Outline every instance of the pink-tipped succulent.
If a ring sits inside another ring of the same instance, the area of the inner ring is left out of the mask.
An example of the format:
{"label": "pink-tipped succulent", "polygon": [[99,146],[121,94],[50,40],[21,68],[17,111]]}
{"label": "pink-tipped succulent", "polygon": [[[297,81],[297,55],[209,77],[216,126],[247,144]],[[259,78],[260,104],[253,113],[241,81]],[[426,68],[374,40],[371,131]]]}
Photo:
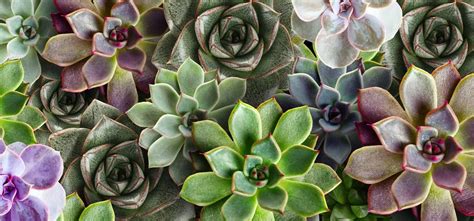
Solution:
{"label": "pink-tipped succulent", "polygon": [[474,101],[471,96],[474,86],[474,74],[469,75],[462,80],[454,65],[450,63],[437,68],[431,75],[424,71],[415,67],[411,67],[403,79],[400,86],[400,96],[404,109],[388,92],[378,88],[370,88],[361,90],[359,96],[359,109],[365,124],[370,124],[373,130],[359,130],[361,140],[376,140],[367,138],[373,135],[380,141],[381,145],[366,146],[355,151],[349,159],[345,172],[353,178],[371,185],[368,192],[369,211],[378,214],[390,214],[396,211],[421,205],[421,220],[456,220],[455,208],[466,215],[474,215],[474,208],[471,202],[461,200],[474,193],[474,177],[472,173],[474,169]]}
{"label": "pink-tipped succulent", "polygon": [[87,89],[99,87],[108,84],[107,94],[108,102],[124,112],[137,102],[138,98],[136,87],[148,93],[148,84],[152,83],[157,70],[152,64],[149,55],[153,52],[156,42],[167,29],[163,11],[159,6],[161,2],[122,0],[123,1],[100,0],[94,2],[84,1],[54,0],[55,4],[58,10],[59,14],[53,16],[54,24],[58,32],[67,32],[69,28],[73,33],[62,33],[51,38],[46,44],[43,54],[45,59],[64,68],[61,75],[63,90],[70,92],[81,92]]}
{"label": "pink-tipped succulent", "polygon": [[47,146],[37,144],[28,146],[22,143],[15,143],[7,146],[1,138],[0,140],[0,209],[0,220],[10,221],[23,220],[52,221],[57,219],[61,213],[66,203],[65,196],[65,192],[59,181],[63,171],[63,162],[58,152]]}

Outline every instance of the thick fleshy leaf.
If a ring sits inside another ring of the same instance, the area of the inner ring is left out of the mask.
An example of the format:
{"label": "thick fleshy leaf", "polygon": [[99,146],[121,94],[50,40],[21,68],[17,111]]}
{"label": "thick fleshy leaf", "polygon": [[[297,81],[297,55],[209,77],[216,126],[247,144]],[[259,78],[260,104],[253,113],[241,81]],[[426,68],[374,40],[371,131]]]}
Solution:
{"label": "thick fleshy leaf", "polygon": [[7,144],[13,143],[16,142],[21,142],[25,144],[31,144],[36,143],[36,139],[32,128],[28,124],[21,122],[14,121],[2,119],[0,119],[0,127],[3,131],[3,138]]}
{"label": "thick fleshy leaf", "polygon": [[134,25],[138,22],[139,18],[140,15],[137,7],[132,0],[125,0],[114,4],[111,10],[111,14],[113,17],[117,17],[121,19],[125,24],[130,25]]}
{"label": "thick fleshy leaf", "polygon": [[24,44],[23,43],[20,39],[18,37],[8,42],[7,47],[7,51],[9,59],[20,59],[26,56],[30,48]]}
{"label": "thick fleshy leaf", "polygon": [[176,112],[176,106],[178,102],[179,98],[179,96],[175,90],[169,85],[162,83],[158,83],[160,84],[150,85],[150,89],[151,99],[154,105],[156,105],[159,109],[161,111],[165,113],[171,114],[175,114]]}
{"label": "thick fleshy leaf", "polygon": [[181,92],[186,94],[193,97],[196,90],[204,81],[204,70],[195,62],[191,59],[187,59],[180,67],[178,70],[178,82],[180,89]]}
{"label": "thick fleshy leaf", "polygon": [[277,186],[278,187],[270,188],[264,188],[259,190],[257,196],[258,202],[261,207],[267,210],[270,210],[275,212],[284,213],[285,208],[288,200],[288,195],[286,191],[282,188]]}
{"label": "thick fleshy leaf", "polygon": [[14,90],[19,87],[22,82],[24,74],[24,71],[21,65],[21,61],[10,61],[12,62],[7,62],[0,65],[0,96],[2,96],[6,93]]}
{"label": "thick fleshy leaf", "polygon": [[413,207],[418,205],[424,202],[428,195],[432,185],[432,181],[431,174],[427,173],[423,174],[416,173],[408,171],[403,171],[400,175],[394,182],[392,186],[392,192],[394,196],[397,203],[399,209],[404,209]]}
{"label": "thick fleshy leaf", "polygon": [[78,220],[82,212],[85,208],[84,202],[82,200],[76,192],[75,193],[68,195],[66,199],[66,205],[63,211],[63,216],[66,217],[70,218],[73,220]]}
{"label": "thick fleshy leaf", "polygon": [[108,84],[107,89],[107,100],[109,104],[119,109],[120,111],[125,112],[131,108],[135,104],[138,102],[138,94],[132,73],[121,68],[117,67],[113,76],[113,77]]}
{"label": "thick fleshy leaf", "polygon": [[383,146],[389,151],[395,153],[399,153],[403,152],[404,147],[408,144],[414,144],[416,139],[416,129],[409,123],[401,118],[397,117],[390,117],[373,124],[372,126],[378,137]]}
{"label": "thick fleshy leaf", "polygon": [[207,110],[211,110],[214,108],[218,101],[219,97],[219,92],[218,85],[216,80],[212,80],[201,85],[196,89],[194,97],[195,97],[199,104],[198,108],[201,109]]}
{"label": "thick fleshy leaf", "polygon": [[339,34],[331,35],[321,30],[316,40],[316,52],[319,59],[327,65],[332,68],[338,68],[347,66],[355,60],[359,54],[359,50],[352,46],[348,38],[347,32],[343,32]]}
{"label": "thick fleshy leaf", "polygon": [[474,214],[474,190],[467,186],[466,185],[461,193],[453,192],[451,192],[452,196],[452,199],[454,202],[456,210],[467,216],[473,216]]}
{"label": "thick fleshy leaf", "polygon": [[20,157],[14,152],[8,149],[5,149],[7,150],[0,155],[1,161],[1,165],[0,172],[3,174],[9,174],[13,175],[20,176],[25,172],[26,166]]}
{"label": "thick fleshy leaf", "polygon": [[115,54],[116,50],[116,48],[110,44],[109,44],[108,40],[104,35],[103,33],[98,32],[93,35],[92,47],[92,51],[94,55],[98,55],[106,57],[111,57]]}
{"label": "thick fleshy leaf", "polygon": [[87,206],[81,214],[79,218],[79,221],[83,221],[95,219],[106,220],[115,220],[115,216],[111,201],[107,200],[109,201],[103,201],[91,204],[92,205]]}
{"label": "thick fleshy leaf", "polygon": [[38,144],[36,145],[32,145],[27,148],[23,150],[20,156],[24,162],[26,167],[24,174],[22,178],[29,183],[33,185],[33,188],[38,189],[45,189],[51,187],[58,182],[63,172],[63,161],[59,153],[51,148],[43,145]]}
{"label": "thick fleshy leaf", "polygon": [[418,147],[412,144],[410,144],[405,147],[404,151],[404,155],[403,168],[410,171],[418,173],[424,173],[428,172],[431,168],[431,162],[425,159],[421,152],[416,148]]}
{"label": "thick fleshy leaf", "polygon": [[185,94],[181,94],[177,104],[176,109],[178,114],[183,115],[187,113],[191,113],[198,108],[198,101],[194,98],[190,96]]}
{"label": "thick fleshy leaf", "polygon": [[457,116],[459,121],[462,122],[466,119],[474,115],[474,103],[473,99],[467,99],[465,96],[474,90],[474,75],[468,75],[461,80],[454,91],[449,104],[453,109]]}
{"label": "thick fleshy leaf", "polygon": [[393,213],[398,210],[397,204],[391,191],[392,185],[396,178],[396,176],[387,179],[381,182],[374,184],[370,185],[368,191],[368,210],[372,213],[384,215],[388,215]]}
{"label": "thick fleshy leaf", "polygon": [[324,1],[315,0],[317,1],[309,0],[292,0],[293,6],[296,13],[301,20],[308,22],[317,19],[324,11],[327,7]]}
{"label": "thick fleshy leaf", "polygon": [[147,58],[145,53],[142,49],[138,48],[131,48],[133,49],[129,49],[122,51],[118,54],[117,61],[119,66],[124,69],[129,71],[141,73],[143,70],[145,65],[146,59]]}
{"label": "thick fleshy leaf", "polygon": [[206,121],[201,121],[193,123],[192,130],[194,141],[198,148],[204,152],[211,150],[217,147],[224,146],[230,147],[236,149],[235,145],[231,138],[228,135],[226,131],[215,122],[208,120],[204,120]]}
{"label": "thick fleshy leaf", "polygon": [[287,208],[299,215],[306,217],[313,216],[325,212],[329,210],[326,204],[323,191],[318,187],[312,184],[298,182],[298,181],[285,180],[281,182],[281,186],[288,194],[288,199]]}
{"label": "thick fleshy leaf", "polygon": [[2,96],[0,96],[0,116],[4,117],[9,116],[13,116],[19,114],[24,108],[28,99],[29,98],[25,95],[15,91],[14,91],[6,93]]}
{"label": "thick fleshy leaf", "polygon": [[448,63],[435,69],[432,74],[434,79],[435,79],[437,90],[438,103],[437,104],[438,107],[442,105],[446,102],[449,102],[454,91],[458,83],[462,79],[457,69],[452,63]]}
{"label": "thick fleshy leaf", "polygon": [[416,67],[412,66],[407,72],[400,85],[400,97],[407,113],[413,120],[416,125],[423,125],[426,114],[430,111],[436,108],[437,102],[437,95],[436,84],[434,78],[428,73]]}
{"label": "thick fleshy leaf", "polygon": [[359,69],[357,69],[339,77],[336,84],[336,90],[340,93],[341,99],[341,101],[352,103],[356,101],[358,92],[362,87],[362,76]]}
{"label": "thick fleshy leaf", "polygon": [[262,138],[262,126],[261,119],[259,113],[256,109],[249,105],[242,102],[239,102],[234,108],[229,118],[229,129],[235,143],[239,149],[239,153],[245,154],[249,153],[252,145],[258,140]]}
{"label": "thick fleshy leaf", "polygon": [[[277,164],[278,168],[286,175],[284,176],[290,177],[301,176],[307,173],[311,168],[318,154],[318,152],[309,148],[305,146],[299,145],[294,146],[290,147],[283,152],[280,160]],[[298,164],[294,164],[294,162],[298,162]]]}
{"label": "thick fleshy leaf", "polygon": [[273,98],[266,101],[258,106],[257,109],[259,111],[262,122],[262,135],[265,136],[273,132],[283,112],[282,108],[280,106],[276,100],[277,99]]}
{"label": "thick fleshy leaf", "polygon": [[142,102],[134,105],[131,109],[127,111],[127,116],[137,125],[141,127],[153,127],[163,114],[155,105],[149,102]]}
{"label": "thick fleshy leaf", "polygon": [[402,166],[403,156],[399,154],[395,154],[388,151],[382,146],[367,146],[356,150],[353,152],[349,159],[346,167],[344,171],[346,174],[355,179],[368,184],[374,184],[380,182],[401,171],[402,171]]}
{"label": "thick fleshy leaf", "polygon": [[226,220],[251,220],[255,213],[256,209],[258,205],[256,196],[251,197],[247,197],[234,194],[223,204],[222,209],[222,213]]}
{"label": "thick fleshy leaf", "polygon": [[324,152],[326,155],[337,163],[340,164],[344,163],[351,152],[352,150],[352,146],[348,137],[344,134],[336,132],[332,132],[334,133],[327,133],[325,137],[323,138],[325,139],[323,148]]}
{"label": "thick fleshy leaf", "polygon": [[244,97],[246,90],[247,87],[246,80],[240,78],[230,77],[231,78],[227,78],[220,82],[219,87],[219,99],[218,103],[215,107],[214,110],[215,109],[235,104],[236,102]]}
{"label": "thick fleshy leaf", "polygon": [[[105,116],[112,119],[117,119],[122,113],[116,108],[100,101],[98,100],[93,100],[89,105],[82,115],[81,120],[81,125],[85,128],[92,128],[98,124],[102,119]],[[121,130],[124,127],[120,127]],[[127,136],[128,139],[131,136]],[[124,140],[119,141],[122,142],[126,140]],[[130,130],[126,130],[127,132]]]}
{"label": "thick fleshy leaf", "polygon": [[341,99],[339,92],[335,89],[326,85],[323,84],[320,89],[318,94],[317,95],[316,99],[316,103],[318,107],[323,108],[329,105],[332,105]]}
{"label": "thick fleshy leaf", "polygon": [[254,196],[257,191],[257,186],[249,181],[249,180],[244,174],[242,171],[237,171],[233,174],[232,179],[232,190],[233,194],[236,194],[242,196],[249,197]]}
{"label": "thick fleshy leaf", "polygon": [[474,131],[474,116],[470,118],[461,123],[458,132],[455,136],[455,140],[459,142],[459,144],[463,147],[464,151],[469,152],[473,152],[474,150],[474,135],[473,137]]}
{"label": "thick fleshy leaf", "polygon": [[362,76],[363,80],[363,84],[364,88],[375,87],[379,87],[385,89],[387,89],[391,87],[392,81],[391,70],[390,68],[382,67],[373,67],[367,70],[366,70]]}
{"label": "thick fleshy leaf", "polygon": [[463,187],[466,180],[467,174],[466,168],[461,164],[457,162],[453,162],[449,164],[439,164],[434,167],[432,174],[434,183],[438,186],[445,189],[461,192]]}
{"label": "thick fleshy leaf", "polygon": [[275,139],[279,145],[281,150],[283,151],[290,147],[294,145],[303,143],[309,135],[311,131],[312,125],[312,120],[310,112],[308,107],[299,107],[286,111],[280,118],[275,128],[273,135]]}
{"label": "thick fleshy leaf", "polygon": [[360,50],[365,51],[375,50],[379,48],[382,44],[384,40],[385,36],[384,28],[382,23],[374,16],[367,14],[359,19],[352,19],[349,25],[347,35],[348,33],[348,38],[350,43],[356,48]]}
{"label": "thick fleshy leaf", "polygon": [[290,94],[298,101],[303,104],[305,104],[311,106],[316,106],[316,95],[317,95],[319,91],[319,87],[315,80],[308,75],[306,74],[292,74],[294,75],[289,75],[289,86]]}
{"label": "thick fleshy leaf", "polygon": [[48,216],[50,220],[56,220],[61,214],[62,213],[66,203],[66,195],[65,191],[63,187],[60,183],[56,182],[52,187],[45,190],[42,190],[32,189],[30,193],[30,196],[36,197],[42,201],[46,206],[48,209]]}
{"label": "thick fleshy leaf", "polygon": [[321,21],[322,27],[325,32],[326,33],[331,35],[334,34],[339,34],[347,29],[349,25],[350,19],[342,16],[337,15],[338,12],[334,12],[331,10],[325,10],[322,15],[321,17]]}
{"label": "thick fleshy leaf", "polygon": [[445,104],[436,109],[433,110],[428,113],[425,119],[425,125],[431,126],[437,129],[440,134],[444,136],[451,135],[451,136],[455,134],[458,130],[459,128],[459,122],[453,110],[449,104],[445,102]]}
{"label": "thick fleshy leaf", "polygon": [[18,201],[14,203],[10,211],[6,216],[5,218],[8,220],[26,220],[30,219],[37,220],[48,220],[48,208],[44,204],[42,201],[35,197],[29,197],[29,198],[23,201]]}
{"label": "thick fleshy leaf", "polygon": [[102,18],[94,12],[88,9],[80,9],[69,14],[66,17],[73,30],[77,37],[84,40],[91,40],[94,34],[101,31],[104,22]]}
{"label": "thick fleshy leaf", "polygon": [[180,196],[187,201],[199,206],[207,206],[212,204],[222,199],[231,194],[231,179],[224,179],[217,176],[212,172],[204,172],[195,174],[188,177],[184,183],[181,191]]}
{"label": "thick fleshy leaf", "polygon": [[89,87],[92,88],[101,86],[111,81],[114,76],[116,69],[117,64],[116,62],[116,58],[111,58],[103,57],[98,55],[94,55],[88,59],[82,68],[82,71],[84,78],[87,82]]}
{"label": "thick fleshy leaf", "polygon": [[183,145],[184,141],[184,137],[180,135],[177,136],[168,138],[169,137],[161,137],[150,146],[148,150],[149,166],[151,168],[158,168],[165,167],[171,165],[176,158]]}
{"label": "thick fleshy leaf", "polygon": [[[43,51],[42,56],[45,59],[50,62],[63,67],[69,66],[91,55],[92,55],[92,44],[88,41],[83,40],[77,37],[76,35],[71,33],[72,34],[62,34],[51,37],[47,42]],[[70,47],[74,47],[73,49]]]}
{"label": "thick fleshy leaf", "polygon": [[313,184],[319,187],[326,194],[327,194],[337,187],[342,181],[334,170],[329,166],[325,164],[319,163],[314,163],[310,171],[304,176],[303,180],[304,182]]}
{"label": "thick fleshy leaf", "polygon": [[381,88],[373,87],[374,88],[361,89],[359,93],[358,106],[359,111],[361,114],[364,121],[368,123],[374,123],[386,118],[393,116],[397,116],[407,121],[411,121],[409,117],[395,98],[387,91]]}
{"label": "thick fleshy leaf", "polygon": [[158,132],[162,135],[168,137],[174,137],[180,135],[181,133],[178,127],[182,124],[182,118],[178,116],[170,114],[166,114],[162,116],[161,116],[157,122],[153,129]]}
{"label": "thick fleshy leaf", "polygon": [[437,220],[441,219],[447,221],[453,221],[457,220],[456,216],[456,212],[454,208],[454,204],[452,200],[451,195],[449,191],[438,187],[436,185],[432,185],[428,196],[421,206],[421,212],[420,216],[422,221]]}
{"label": "thick fleshy leaf", "polygon": [[205,156],[215,174],[220,177],[225,178],[231,178],[235,171],[242,170],[244,161],[244,158],[237,152],[229,147],[224,147],[217,148],[205,153]]}
{"label": "thick fleshy leaf", "polygon": [[318,19],[313,20],[309,22],[306,22],[300,19],[298,15],[293,11],[291,19],[291,24],[293,31],[294,31],[300,36],[305,39],[309,41],[315,41],[316,38],[318,34],[322,27],[320,17],[318,17]]}
{"label": "thick fleshy leaf", "polygon": [[[164,34],[167,30],[168,27],[167,27],[164,14],[164,10],[161,8],[152,8],[147,11],[141,15],[139,22],[136,26],[140,33],[146,38],[157,37]],[[134,2],[136,3],[138,7],[137,1]]]}
{"label": "thick fleshy leaf", "polygon": [[25,71],[25,77],[24,81],[30,83],[34,82],[40,77],[42,70],[40,62],[37,51],[31,48],[26,55],[26,56],[21,59],[22,65]]}
{"label": "thick fleshy leaf", "polygon": [[254,143],[251,149],[251,153],[258,156],[262,157],[263,160],[268,163],[276,163],[280,160],[281,156],[281,152],[279,147],[272,135],[269,135],[268,137],[258,141]]}

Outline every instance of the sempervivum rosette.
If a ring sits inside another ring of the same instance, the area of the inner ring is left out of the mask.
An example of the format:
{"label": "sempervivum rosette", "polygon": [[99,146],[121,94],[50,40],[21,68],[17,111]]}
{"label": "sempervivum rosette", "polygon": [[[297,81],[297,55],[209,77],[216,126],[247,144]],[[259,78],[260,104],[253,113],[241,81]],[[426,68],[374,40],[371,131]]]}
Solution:
{"label": "sempervivum rosette", "polygon": [[[461,80],[458,72],[452,63],[437,68],[432,75],[415,67],[410,68],[400,84],[400,97],[404,108],[387,92],[379,88],[370,88],[361,90],[359,97],[359,109],[366,123],[370,123],[381,145],[365,146],[355,151],[349,158],[345,172],[351,177],[367,184],[371,184],[368,193],[368,204],[370,212],[380,214],[390,214],[396,211],[421,205],[421,221],[442,220],[456,220],[455,207],[466,215],[473,215],[474,207],[465,197],[473,195],[474,187],[474,178],[472,172],[474,168],[474,138],[474,100],[472,96],[474,85],[474,75],[469,75]],[[371,134],[361,131],[360,137],[371,136]]]}
{"label": "sempervivum rosette", "polygon": [[0,138],[0,160],[1,164],[0,169],[0,220],[12,221],[21,220],[55,221],[61,213],[66,203],[65,199],[66,195],[64,190],[60,183],[58,182],[63,171],[63,162],[59,153],[50,147],[38,144],[28,146],[22,143],[15,143],[8,146]]}
{"label": "sempervivum rosette", "polygon": [[395,76],[401,79],[410,65],[415,65],[427,71],[431,71],[441,65],[450,61],[458,68],[461,75],[464,76],[474,71],[474,36],[473,32],[474,26],[474,2],[470,1],[438,0],[429,1],[407,0],[400,0],[400,4],[404,13],[402,26],[398,35],[384,46],[387,62],[393,67]]}
{"label": "sempervivum rosette", "polygon": [[[273,1],[226,0],[222,1],[170,0],[164,2],[164,8],[170,30],[158,44],[153,60],[155,65],[169,69],[176,69],[189,57],[201,64],[207,71],[216,69],[221,77],[236,77],[249,79],[246,99],[253,104],[257,104],[269,97],[279,88],[286,86],[286,74],[291,73],[291,64],[294,60],[294,52],[289,33],[289,27],[285,26],[281,14],[291,10],[285,0]],[[284,10],[277,12],[276,8]]]}
{"label": "sempervivum rosette", "polygon": [[321,60],[329,66],[333,68],[343,67],[351,64],[358,56],[360,51],[371,51],[378,50],[383,43],[393,38],[399,29],[402,13],[400,7],[395,0],[292,0],[293,5],[295,10],[292,19],[292,25],[296,33],[302,37],[315,43],[315,50]]}
{"label": "sempervivum rosette", "polygon": [[[94,100],[83,114],[81,120],[81,128],[71,128],[60,131],[51,135],[50,140],[51,146],[61,152],[67,168],[61,181],[68,195],[74,192],[80,193],[88,204],[110,199],[117,217],[121,219],[131,219],[142,217],[153,220],[158,216],[162,216],[161,212],[177,201],[178,188],[161,169],[148,169],[146,154],[139,146],[137,141],[139,132],[122,112],[111,106]],[[189,205],[184,205],[180,208],[183,213],[178,215],[188,216],[187,218],[194,216],[193,206]],[[166,218],[173,220],[173,215],[177,215],[169,210]]]}
{"label": "sempervivum rosette", "polygon": [[59,31],[63,31],[64,27],[70,27],[73,33],[62,33],[49,39],[42,54],[45,59],[64,68],[61,74],[62,87],[64,91],[73,92],[81,92],[89,89],[107,85],[107,99],[109,103],[123,111],[125,111],[136,103],[138,99],[136,86],[147,93],[147,87],[156,74],[156,69],[150,62],[150,55],[154,49],[156,42],[167,29],[163,12],[159,6],[161,1],[134,1],[130,0],[118,1],[107,0],[94,2],[86,1],[55,0],[55,4],[59,13],[65,16],[56,15],[54,20],[55,26]]}

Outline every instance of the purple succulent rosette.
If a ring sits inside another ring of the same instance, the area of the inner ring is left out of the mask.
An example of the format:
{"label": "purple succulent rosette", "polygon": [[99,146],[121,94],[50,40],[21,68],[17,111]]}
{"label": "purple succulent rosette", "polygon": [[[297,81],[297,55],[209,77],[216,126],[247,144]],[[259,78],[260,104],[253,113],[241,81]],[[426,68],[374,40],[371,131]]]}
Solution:
{"label": "purple succulent rosette", "polygon": [[64,67],[61,76],[63,90],[69,92],[81,92],[89,89],[107,85],[107,99],[109,103],[122,111],[126,111],[138,101],[137,87],[143,92],[148,93],[148,84],[152,83],[157,70],[150,61],[150,57],[160,36],[168,30],[165,20],[163,10],[159,8],[160,2],[126,0],[122,1],[100,0],[94,2],[81,0],[55,0],[54,2],[59,13],[53,16],[53,21],[58,32],[64,32],[70,29],[73,33],[64,33],[51,37],[45,45],[43,57],[52,63]]}
{"label": "purple succulent rosette", "polygon": [[[382,145],[365,146],[355,151],[350,157],[344,172],[353,178],[370,185],[368,193],[368,204],[370,212],[378,214],[390,214],[396,211],[421,205],[421,220],[456,220],[455,208],[466,215],[474,215],[474,206],[466,198],[473,195],[474,189],[474,177],[472,173],[474,169],[474,100],[471,96],[474,86],[474,74],[469,75],[461,80],[460,74],[451,62],[438,68],[431,75],[424,71],[415,67],[410,68],[401,83],[400,88],[400,97],[403,107],[388,92],[378,88],[361,89],[359,96],[359,110],[365,123],[371,125],[373,131],[365,130],[358,131],[363,139],[375,135]],[[371,138],[365,140],[375,140]]]}
{"label": "purple succulent rosette", "polygon": [[292,26],[295,32],[302,37],[315,43],[315,50],[321,60],[329,66],[333,68],[339,68],[349,65],[358,58],[360,51],[371,51],[378,50],[383,43],[393,38],[397,32],[401,24],[402,11],[396,0],[292,0],[294,8],[294,13],[292,19]]}
{"label": "purple succulent rosette", "polygon": [[8,221],[25,220],[31,220],[44,221],[48,220],[52,221],[57,219],[61,213],[66,203],[64,188],[58,183],[63,171],[63,162],[60,153],[47,146],[39,144],[27,146],[22,143],[15,143],[8,146],[0,138],[0,182],[2,186],[0,189],[1,196],[0,201],[0,219]]}

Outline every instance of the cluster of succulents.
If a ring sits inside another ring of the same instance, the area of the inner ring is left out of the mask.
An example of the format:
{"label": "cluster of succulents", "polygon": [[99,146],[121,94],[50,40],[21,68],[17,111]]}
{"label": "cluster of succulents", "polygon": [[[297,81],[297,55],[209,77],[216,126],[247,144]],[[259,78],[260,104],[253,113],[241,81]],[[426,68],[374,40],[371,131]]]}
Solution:
{"label": "cluster of succulents", "polygon": [[474,0],[15,0],[0,0],[0,185],[0,220],[14,221],[121,220],[324,221],[472,221],[474,216],[474,41]]}

